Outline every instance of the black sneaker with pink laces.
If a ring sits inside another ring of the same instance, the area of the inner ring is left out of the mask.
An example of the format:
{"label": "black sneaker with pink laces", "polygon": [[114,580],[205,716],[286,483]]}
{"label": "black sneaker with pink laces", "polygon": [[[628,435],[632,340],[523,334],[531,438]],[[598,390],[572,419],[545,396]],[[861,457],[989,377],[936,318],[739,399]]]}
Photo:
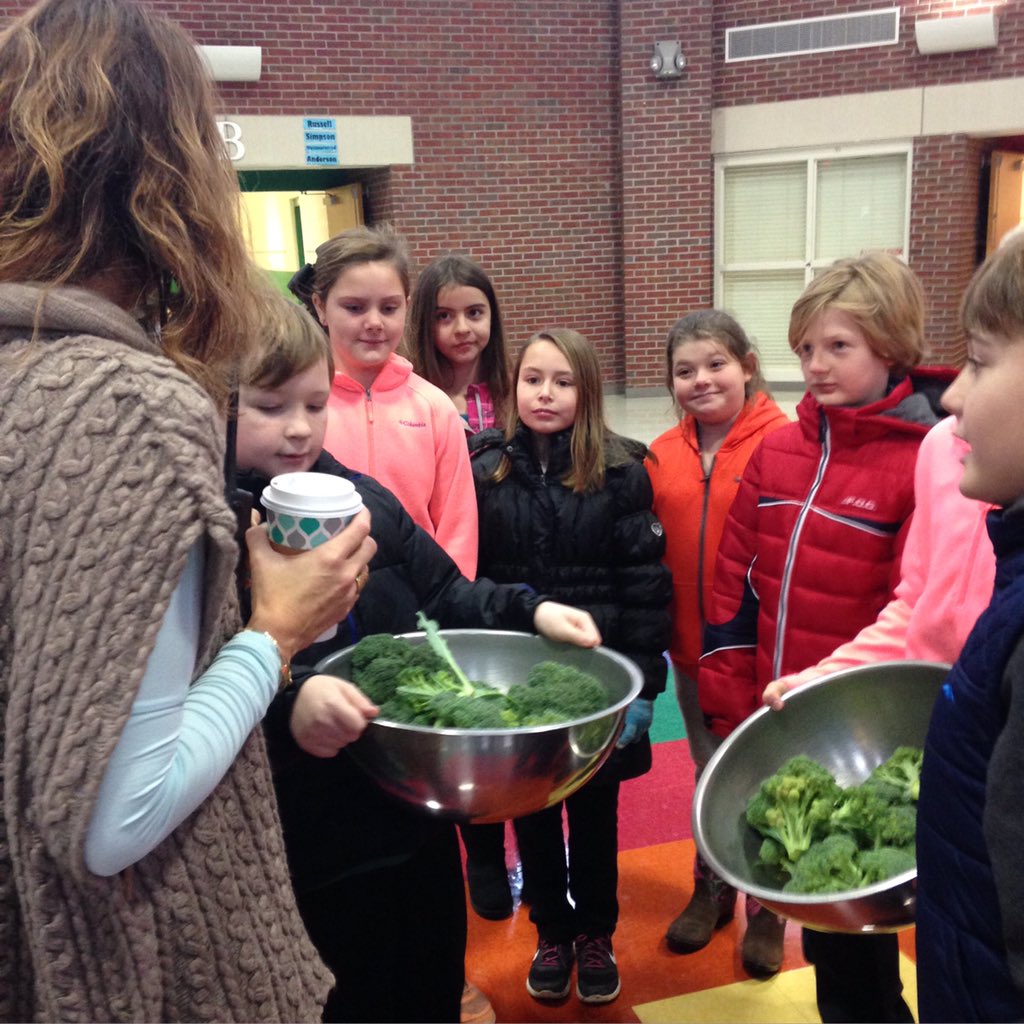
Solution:
{"label": "black sneaker with pink laces", "polygon": [[563,998],[568,994],[571,984],[571,977],[574,960],[574,952],[572,943],[554,943],[540,938],[525,985],[530,995],[538,999],[555,1000]]}
{"label": "black sneaker with pink laces", "polygon": [[578,964],[577,995],[583,1003],[604,1003],[612,1001],[618,996],[621,986],[616,960],[612,948],[611,936],[607,935],[590,935],[582,934],[576,937],[574,947]]}

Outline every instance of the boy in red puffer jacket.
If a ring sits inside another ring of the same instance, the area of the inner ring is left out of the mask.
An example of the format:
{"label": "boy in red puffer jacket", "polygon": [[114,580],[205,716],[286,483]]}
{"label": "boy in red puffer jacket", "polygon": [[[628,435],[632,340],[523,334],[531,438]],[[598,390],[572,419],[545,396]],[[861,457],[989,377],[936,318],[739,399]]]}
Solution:
{"label": "boy in red puffer jacket", "polygon": [[[699,700],[713,732],[724,737],[760,705],[763,690],[772,679],[811,666],[872,621],[891,598],[914,503],[914,466],[920,440],[942,415],[938,400],[953,371],[914,369],[923,357],[923,302],[920,284],[907,266],[891,254],[874,252],[838,261],[809,285],[792,310],[788,342],[799,358],[808,391],[797,408],[798,421],[767,436],[748,464],[722,536],[698,677]],[[844,936],[804,931],[804,953],[816,969],[818,1004],[823,1020],[913,1021],[901,994],[896,936]],[[772,974],[781,966],[784,922],[761,907],[749,920],[743,960],[751,973]]]}

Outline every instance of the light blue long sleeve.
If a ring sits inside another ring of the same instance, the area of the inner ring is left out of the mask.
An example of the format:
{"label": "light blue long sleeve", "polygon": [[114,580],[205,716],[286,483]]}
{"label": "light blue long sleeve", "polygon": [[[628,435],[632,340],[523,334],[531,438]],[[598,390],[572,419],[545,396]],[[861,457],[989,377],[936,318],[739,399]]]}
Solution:
{"label": "light blue long sleeve", "polygon": [[98,875],[112,875],[140,859],[162,842],[216,787],[252,730],[258,725],[275,694],[280,673],[280,659],[274,644],[266,635],[250,631],[240,633],[225,644],[205,673],[190,685],[196,662],[202,602],[203,540],[192,549],[164,619],[128,719],[105,772],[87,833],[84,854],[87,868]]}

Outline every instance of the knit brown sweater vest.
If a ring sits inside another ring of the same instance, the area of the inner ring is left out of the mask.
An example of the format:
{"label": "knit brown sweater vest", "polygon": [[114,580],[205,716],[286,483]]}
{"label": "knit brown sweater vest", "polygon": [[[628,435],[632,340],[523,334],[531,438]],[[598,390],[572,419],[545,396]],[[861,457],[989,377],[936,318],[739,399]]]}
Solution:
{"label": "knit brown sweater vest", "polygon": [[232,584],[234,557],[233,520],[222,495],[222,429],[205,393],[167,361],[129,315],[89,291],[54,289],[42,309],[40,336],[30,342],[41,292],[34,286],[3,284],[0,288],[0,747],[0,1020],[102,1021],[316,1021],[332,980],[308,940],[294,905],[262,736],[256,729],[213,794],[155,850],[119,877],[97,878],[83,864],[84,839],[105,767],[123,727],[190,546],[205,536],[207,554],[200,665],[204,667],[239,622]]}

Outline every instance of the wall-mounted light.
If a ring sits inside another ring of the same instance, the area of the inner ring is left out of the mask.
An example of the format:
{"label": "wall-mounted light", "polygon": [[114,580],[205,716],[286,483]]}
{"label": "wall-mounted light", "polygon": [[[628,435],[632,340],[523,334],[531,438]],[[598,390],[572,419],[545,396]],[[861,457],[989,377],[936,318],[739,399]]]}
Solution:
{"label": "wall-mounted light", "polygon": [[922,55],[953,52],[997,47],[998,38],[998,26],[995,11],[990,11],[933,19],[919,19],[915,21],[915,39],[918,50]]}
{"label": "wall-mounted light", "polygon": [[659,41],[654,44],[654,52],[649,65],[652,72],[659,78],[675,78],[681,76],[685,67],[685,58],[681,50],[681,43],[677,41]]}
{"label": "wall-mounted light", "polygon": [[262,65],[262,48],[258,46],[208,45],[197,45],[196,50],[211,76],[216,81],[246,82],[260,80]]}

